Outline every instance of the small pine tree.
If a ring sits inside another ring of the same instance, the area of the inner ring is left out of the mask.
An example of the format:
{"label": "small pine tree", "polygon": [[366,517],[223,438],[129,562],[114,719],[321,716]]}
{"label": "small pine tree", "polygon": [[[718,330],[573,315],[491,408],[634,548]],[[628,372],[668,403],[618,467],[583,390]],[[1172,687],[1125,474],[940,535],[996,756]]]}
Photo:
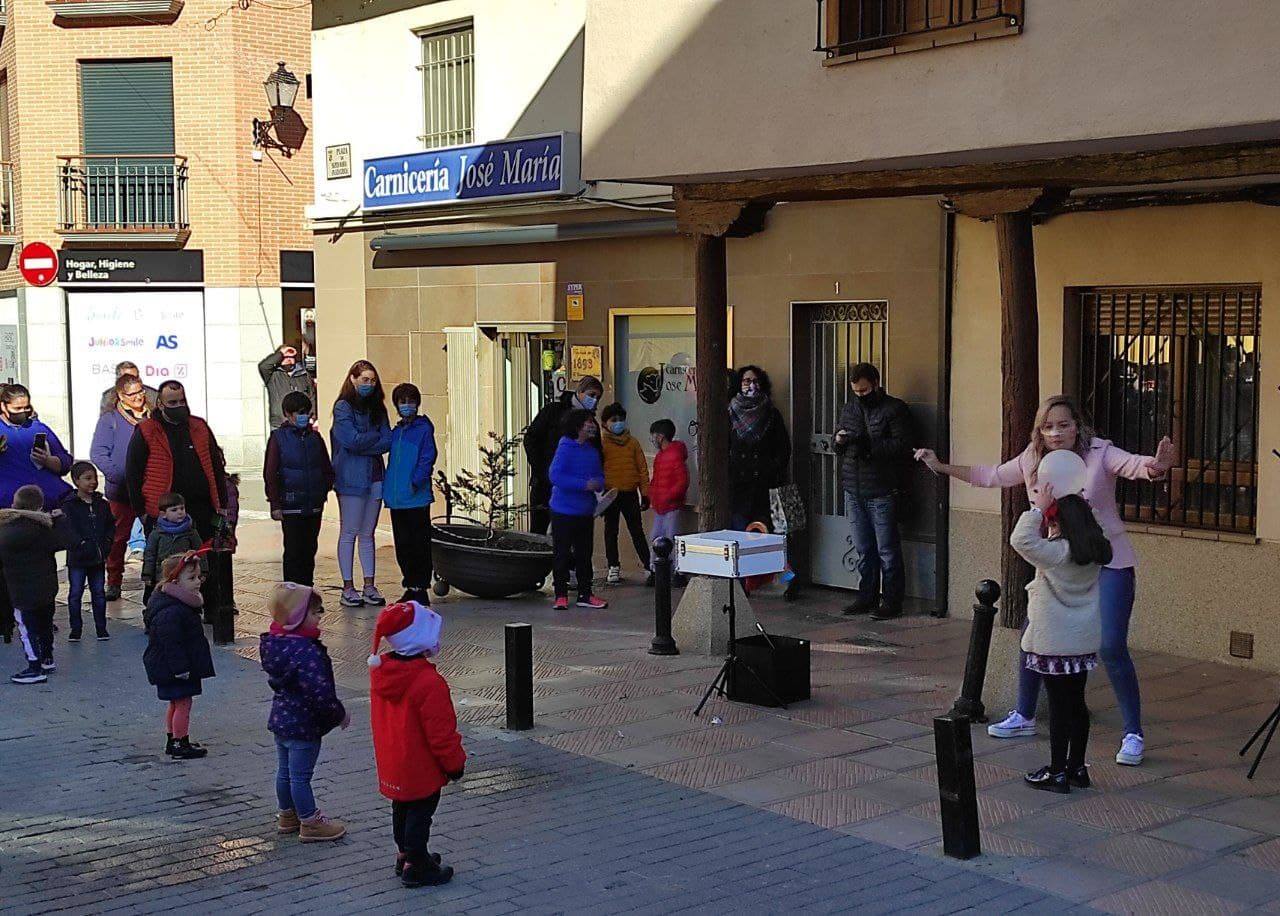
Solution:
{"label": "small pine tree", "polygon": [[513,527],[519,514],[527,508],[527,504],[515,502],[511,490],[515,475],[515,451],[522,441],[521,435],[506,437],[490,431],[488,444],[480,445],[481,467],[477,473],[463,468],[448,482],[442,471],[438,476],[438,485],[449,504],[455,505],[484,524],[491,534],[498,530],[506,530]]}

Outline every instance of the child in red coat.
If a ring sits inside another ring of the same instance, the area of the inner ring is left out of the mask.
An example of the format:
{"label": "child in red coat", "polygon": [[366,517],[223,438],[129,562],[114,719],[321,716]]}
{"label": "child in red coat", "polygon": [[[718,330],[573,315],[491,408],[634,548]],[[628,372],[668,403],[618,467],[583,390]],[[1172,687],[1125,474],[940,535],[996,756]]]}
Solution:
{"label": "child in red coat", "polygon": [[[649,487],[649,497],[654,516],[650,538],[651,544],[660,538],[674,539],[677,535],[680,512],[686,503],[689,480],[687,464],[688,452],[685,443],[675,440],[675,424],[667,418],[653,422],[650,428],[651,441],[658,452],[653,464],[653,472]],[[653,586],[653,575],[651,571],[645,585]],[[673,582],[678,586],[683,584],[683,577],[677,576]]]}
{"label": "child in red coat", "polygon": [[[445,884],[454,876],[452,867],[440,865],[440,856],[428,853],[431,822],[439,803],[441,790],[447,783],[462,778],[466,760],[448,685],[429,659],[438,653],[442,618],[429,608],[412,601],[389,606],[378,617],[373,636],[373,652],[367,661],[371,669],[371,721],[380,792],[392,801],[393,831],[398,850],[396,873],[407,887]],[[394,651],[381,656],[376,652],[383,637]]]}

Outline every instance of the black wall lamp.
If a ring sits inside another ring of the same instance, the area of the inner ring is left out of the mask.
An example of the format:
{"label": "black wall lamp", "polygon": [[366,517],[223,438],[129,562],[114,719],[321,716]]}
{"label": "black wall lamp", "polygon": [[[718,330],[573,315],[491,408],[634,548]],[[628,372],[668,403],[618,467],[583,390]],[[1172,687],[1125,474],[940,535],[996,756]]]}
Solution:
{"label": "black wall lamp", "polygon": [[255,148],[279,150],[287,159],[300,148],[308,131],[294,107],[300,84],[299,80],[285,68],[284,62],[279,62],[277,67],[263,83],[271,113],[270,120],[253,119],[253,144]]}

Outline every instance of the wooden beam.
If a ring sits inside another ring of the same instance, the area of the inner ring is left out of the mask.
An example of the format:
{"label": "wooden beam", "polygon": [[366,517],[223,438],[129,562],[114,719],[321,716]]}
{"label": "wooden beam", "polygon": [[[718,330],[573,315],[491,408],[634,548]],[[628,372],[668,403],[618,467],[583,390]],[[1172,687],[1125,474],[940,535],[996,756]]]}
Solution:
{"label": "wooden beam", "polygon": [[718,202],[692,201],[677,195],[675,202],[678,231],[682,234],[693,236],[701,236],[724,237],[743,214],[747,205],[745,201],[738,200]]}
{"label": "wooden beam", "polygon": [[1181,181],[1246,178],[1280,173],[1280,140],[1149,151],[1082,155],[1011,162],[856,171],[849,167],[829,166],[826,174],[715,182],[679,182],[681,196],[690,201],[768,201],[845,199],[933,194],[949,195],[962,192],[1019,188],[1075,188],[1141,185]]}
{"label": "wooden beam", "polygon": [[730,518],[729,484],[727,470],[729,443],[728,387],[725,375],[728,362],[727,277],[726,240],[722,235],[699,234],[694,237],[695,257],[696,400],[698,423],[699,525],[703,532],[728,528]]}
{"label": "wooden beam", "polygon": [[[1028,443],[1039,401],[1038,320],[1032,222],[1030,212],[997,213],[996,220],[1001,302],[1001,357],[1002,405],[1001,458],[1007,461],[1019,455]],[[1026,587],[1034,571],[1008,544],[1016,520],[1029,507],[1025,487],[1003,488],[1001,501],[1002,535],[1001,571],[1002,581],[1002,627],[1020,629],[1026,618]]]}
{"label": "wooden beam", "polygon": [[986,220],[994,218],[997,214],[1018,212],[1031,209],[1042,196],[1043,190],[1039,188],[1012,188],[992,191],[968,192],[955,195],[948,199],[955,212],[964,216]]}

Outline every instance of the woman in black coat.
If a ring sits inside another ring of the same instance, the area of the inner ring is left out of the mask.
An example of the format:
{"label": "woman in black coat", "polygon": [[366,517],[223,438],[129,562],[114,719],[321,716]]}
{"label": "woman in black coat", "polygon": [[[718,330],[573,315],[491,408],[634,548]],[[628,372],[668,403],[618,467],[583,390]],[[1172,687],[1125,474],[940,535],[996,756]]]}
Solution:
{"label": "woman in black coat", "polygon": [[773,403],[771,383],[766,372],[755,365],[748,365],[735,372],[729,407],[730,417],[730,449],[728,470],[731,494],[731,526],[737,530],[744,530],[753,522],[760,522],[772,529],[769,491],[785,484],[789,478],[791,443],[782,414]]}

